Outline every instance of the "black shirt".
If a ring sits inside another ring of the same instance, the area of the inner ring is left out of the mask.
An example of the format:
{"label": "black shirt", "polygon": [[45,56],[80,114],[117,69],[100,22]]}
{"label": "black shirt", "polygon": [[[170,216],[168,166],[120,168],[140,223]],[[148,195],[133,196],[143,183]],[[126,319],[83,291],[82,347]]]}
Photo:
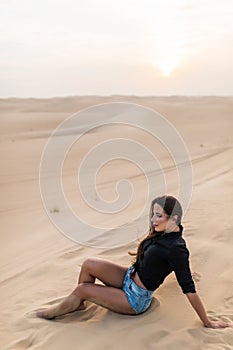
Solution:
{"label": "black shirt", "polygon": [[189,264],[189,252],[186,246],[185,240],[182,237],[183,226],[179,224],[180,232],[160,233],[153,236],[149,239],[145,241],[142,248],[142,252],[139,257],[138,262],[134,264],[135,270],[138,274],[140,279],[146,288],[153,291],[159,287],[167,276],[173,271],[174,271],[178,282],[184,294],[187,293],[194,293],[196,292],[194,283],[191,274]]}

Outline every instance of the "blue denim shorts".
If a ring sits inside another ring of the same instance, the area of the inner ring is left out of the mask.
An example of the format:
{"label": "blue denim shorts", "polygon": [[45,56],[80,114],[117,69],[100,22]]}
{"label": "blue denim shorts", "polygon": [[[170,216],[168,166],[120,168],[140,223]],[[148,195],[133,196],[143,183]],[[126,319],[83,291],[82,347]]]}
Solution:
{"label": "blue denim shorts", "polygon": [[122,288],[126,295],[129,303],[133,310],[138,314],[145,312],[149,307],[151,303],[153,296],[153,291],[147,290],[144,289],[139,286],[131,279],[130,275],[133,268],[133,266],[129,267],[125,275],[123,283]]}

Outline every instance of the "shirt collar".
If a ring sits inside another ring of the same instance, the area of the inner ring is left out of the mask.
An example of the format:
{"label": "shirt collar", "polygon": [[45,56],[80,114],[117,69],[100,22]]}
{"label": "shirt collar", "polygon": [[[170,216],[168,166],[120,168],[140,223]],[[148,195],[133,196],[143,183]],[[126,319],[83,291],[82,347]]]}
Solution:
{"label": "shirt collar", "polygon": [[156,233],[154,236],[155,238],[159,237],[161,238],[170,237],[168,238],[173,237],[177,237],[182,236],[183,228],[183,227],[180,223],[179,225],[179,231],[175,232],[174,231],[168,232],[164,232],[164,231]]}

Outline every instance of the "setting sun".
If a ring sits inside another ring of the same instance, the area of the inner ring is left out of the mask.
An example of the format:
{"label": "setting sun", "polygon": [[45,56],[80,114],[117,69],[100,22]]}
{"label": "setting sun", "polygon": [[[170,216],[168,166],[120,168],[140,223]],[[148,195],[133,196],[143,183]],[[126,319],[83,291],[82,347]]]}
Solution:
{"label": "setting sun", "polygon": [[162,60],[157,62],[157,65],[162,72],[164,76],[169,76],[181,63],[176,59],[172,57],[167,57]]}
{"label": "setting sun", "polygon": [[150,27],[151,37],[151,52],[152,50],[151,60],[153,60],[155,66],[161,71],[164,76],[168,76],[172,74],[172,72],[184,62],[190,52],[187,51],[187,44],[186,39],[184,35],[179,14],[179,9],[175,6],[170,6],[168,9],[165,3],[161,4],[159,13],[152,14],[154,17],[153,26]]}
{"label": "setting sun", "polygon": [[174,42],[171,47],[169,41],[164,40],[164,42],[162,45],[158,45],[157,51],[157,55],[155,55],[154,63],[157,68],[161,71],[164,76],[168,76],[172,74],[173,71],[182,65],[187,55],[182,48],[177,45],[176,47]]}

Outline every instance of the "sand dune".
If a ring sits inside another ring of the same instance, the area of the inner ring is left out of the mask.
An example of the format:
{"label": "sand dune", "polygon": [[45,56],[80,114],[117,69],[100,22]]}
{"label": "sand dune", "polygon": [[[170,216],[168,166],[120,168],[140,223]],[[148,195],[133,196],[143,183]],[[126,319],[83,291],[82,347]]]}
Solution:
{"label": "sand dune", "polygon": [[[205,329],[183,295],[173,274],[155,293],[152,306],[145,314],[135,317],[116,314],[90,303],[85,311],[76,312],[52,321],[46,321],[35,317],[34,310],[57,302],[75,287],[78,273],[85,258],[95,256],[111,260],[129,266],[131,258],[127,252],[136,248],[136,240],[122,244],[122,235],[110,234],[111,228],[121,225],[124,235],[124,225],[140,212],[145,193],[145,179],[136,166],[119,159],[106,165],[98,179],[99,189],[104,199],[110,201],[116,197],[114,184],[123,177],[131,179],[135,187],[135,195],[125,214],[121,217],[98,215],[93,211],[88,211],[77,188],[77,166],[91,146],[108,138],[131,138],[152,150],[161,163],[167,182],[167,191],[176,195],[178,179],[172,159],[158,141],[139,130],[128,127],[101,128],[87,134],[80,145],[71,149],[64,165],[64,188],[69,202],[75,212],[79,211],[84,218],[110,229],[103,237],[102,248],[96,248],[98,239],[90,241],[88,245],[78,244],[61,234],[48,218],[41,200],[39,185],[39,169],[42,152],[51,132],[70,115],[85,107],[108,102],[130,102],[153,108],[167,118],[179,132],[186,145],[191,157],[193,169],[193,192],[191,202],[183,221],[185,238],[191,253],[191,267],[197,274],[196,286],[210,316],[233,322],[233,270],[232,266],[233,226],[232,206],[233,190],[233,118],[233,97],[154,97],[118,96],[106,97],[90,96],[47,99],[0,99],[1,140],[1,171],[0,175],[1,193],[1,249],[0,288],[1,302],[0,325],[0,349],[6,350],[38,349],[42,350],[87,349],[153,349],[228,350],[233,349],[233,328],[222,330]],[[150,175],[159,180],[160,171],[152,166]],[[53,204],[54,215],[61,215],[61,209],[56,213],[56,203]]]}

